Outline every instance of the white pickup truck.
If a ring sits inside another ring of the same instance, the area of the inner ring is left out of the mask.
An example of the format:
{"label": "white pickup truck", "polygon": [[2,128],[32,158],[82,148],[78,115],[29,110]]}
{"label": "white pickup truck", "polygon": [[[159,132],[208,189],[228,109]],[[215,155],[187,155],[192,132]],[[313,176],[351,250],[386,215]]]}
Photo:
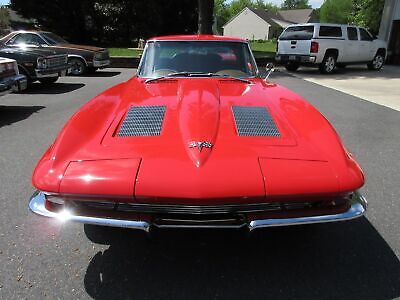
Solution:
{"label": "white pickup truck", "polygon": [[366,29],[352,25],[329,24],[317,23],[309,23],[303,24],[290,25],[283,31],[278,40],[276,59],[277,62],[285,65],[286,69],[290,71],[296,71],[301,65],[306,66],[318,66],[321,73],[330,73],[334,72],[336,67],[344,67],[350,64],[367,64],[368,68],[372,70],[381,70],[386,58],[387,43],[378,39],[369,33]]}

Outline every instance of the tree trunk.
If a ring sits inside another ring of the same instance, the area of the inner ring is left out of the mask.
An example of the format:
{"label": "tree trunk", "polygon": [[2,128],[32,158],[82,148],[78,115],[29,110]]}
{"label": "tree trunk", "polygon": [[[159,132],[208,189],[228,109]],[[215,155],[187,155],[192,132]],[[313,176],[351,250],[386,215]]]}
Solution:
{"label": "tree trunk", "polygon": [[213,23],[213,16],[214,4],[214,0],[198,0],[198,11],[199,9],[198,18],[198,33],[201,34],[213,34],[213,29],[212,31]]}

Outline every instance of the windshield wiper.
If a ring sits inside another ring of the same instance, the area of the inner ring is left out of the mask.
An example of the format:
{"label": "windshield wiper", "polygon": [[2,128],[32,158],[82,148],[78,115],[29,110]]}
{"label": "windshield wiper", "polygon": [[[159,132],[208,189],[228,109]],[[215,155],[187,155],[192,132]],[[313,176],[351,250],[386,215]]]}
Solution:
{"label": "windshield wiper", "polygon": [[148,83],[160,80],[166,78],[181,76],[186,77],[218,77],[231,79],[240,81],[249,84],[253,83],[250,81],[245,79],[232,76],[225,74],[221,74],[209,72],[193,72],[183,71],[185,72],[180,72],[170,73],[166,75],[148,79],[144,83]]}

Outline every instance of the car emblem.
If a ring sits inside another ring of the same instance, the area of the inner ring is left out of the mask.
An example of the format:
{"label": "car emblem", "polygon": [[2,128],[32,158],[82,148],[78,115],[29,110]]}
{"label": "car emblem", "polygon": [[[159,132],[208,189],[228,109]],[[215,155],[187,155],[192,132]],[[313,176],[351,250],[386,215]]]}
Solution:
{"label": "car emblem", "polygon": [[189,148],[198,148],[199,152],[201,152],[203,148],[211,148],[214,146],[209,142],[201,141],[199,142],[193,141],[189,143]]}

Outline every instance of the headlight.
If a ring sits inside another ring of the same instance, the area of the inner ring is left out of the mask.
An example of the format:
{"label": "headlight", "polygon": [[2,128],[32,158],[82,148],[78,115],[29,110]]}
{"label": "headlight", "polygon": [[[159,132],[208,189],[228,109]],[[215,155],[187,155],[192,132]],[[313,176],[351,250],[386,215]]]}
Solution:
{"label": "headlight", "polygon": [[41,69],[43,69],[47,67],[47,60],[44,58],[38,58],[37,61],[37,67]]}

